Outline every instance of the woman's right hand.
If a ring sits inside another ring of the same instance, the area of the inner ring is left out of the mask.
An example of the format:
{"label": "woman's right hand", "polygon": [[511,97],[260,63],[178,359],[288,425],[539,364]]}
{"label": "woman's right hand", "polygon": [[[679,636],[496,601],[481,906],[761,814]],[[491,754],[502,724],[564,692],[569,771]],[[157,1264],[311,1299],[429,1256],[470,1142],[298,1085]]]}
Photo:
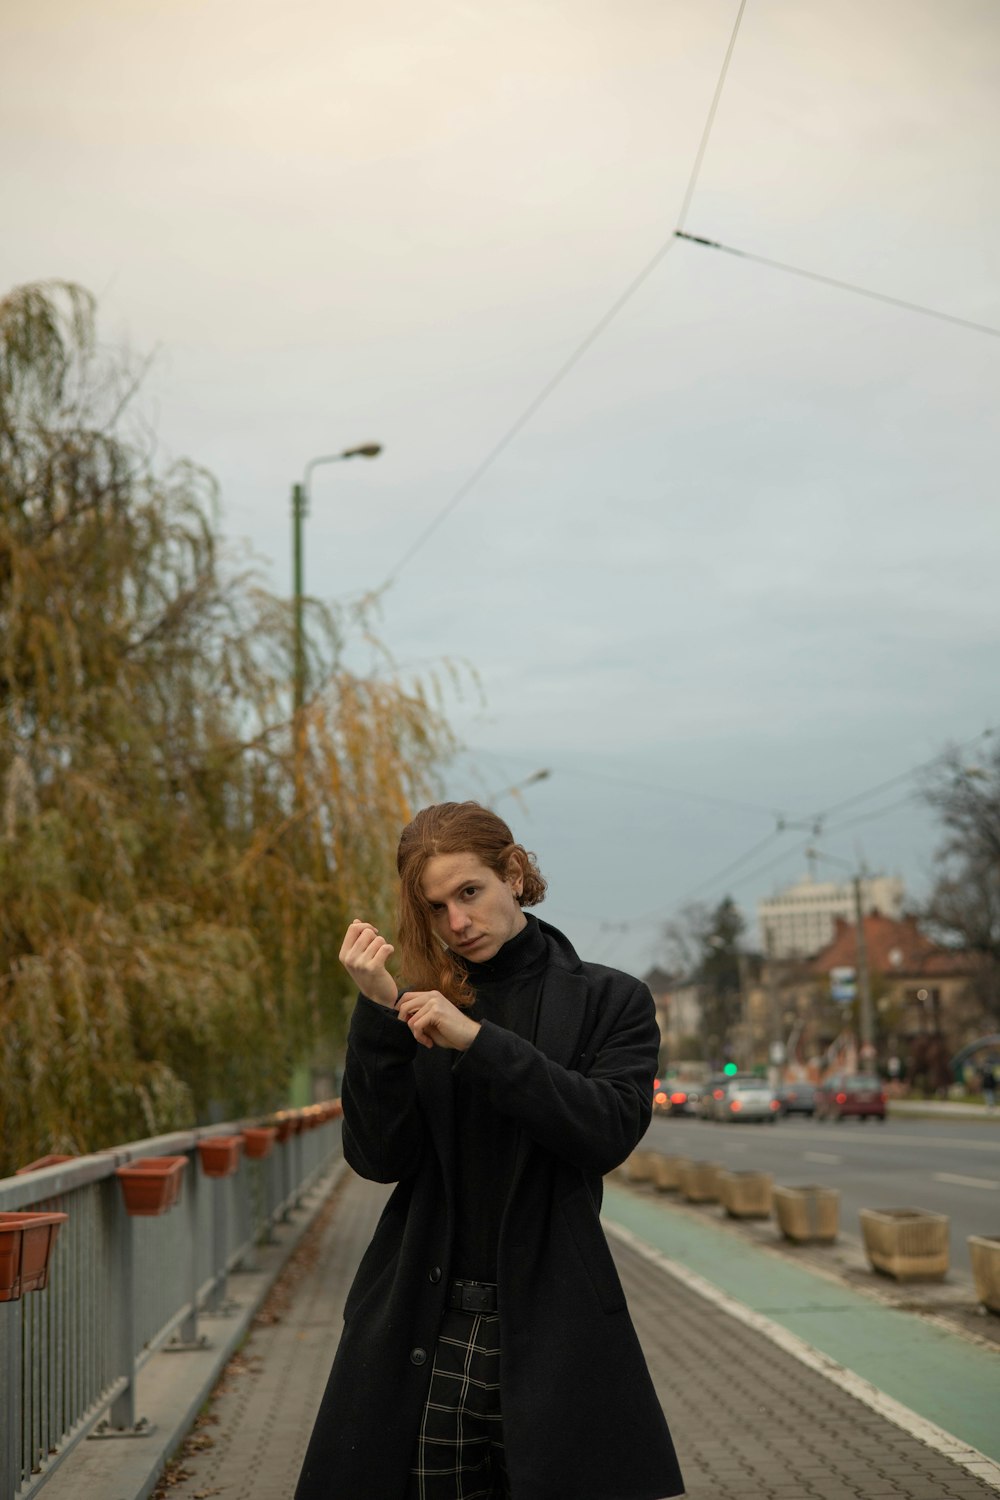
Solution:
{"label": "woman's right hand", "polygon": [[371,923],[356,918],[348,928],[338,957],[360,992],[370,999],[388,1008],[394,1007],[400,992],[386,968],[386,962],[394,950]]}

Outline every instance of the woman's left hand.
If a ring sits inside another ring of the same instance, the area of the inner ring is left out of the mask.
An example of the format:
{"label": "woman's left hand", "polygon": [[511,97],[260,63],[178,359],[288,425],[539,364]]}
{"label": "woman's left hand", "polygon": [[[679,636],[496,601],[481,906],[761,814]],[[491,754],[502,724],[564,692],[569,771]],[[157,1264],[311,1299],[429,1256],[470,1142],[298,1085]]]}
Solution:
{"label": "woman's left hand", "polygon": [[426,1047],[438,1046],[460,1051],[467,1050],[480,1030],[480,1025],[435,989],[425,992],[407,992],[398,1004],[398,1014],[409,1027],[416,1041]]}

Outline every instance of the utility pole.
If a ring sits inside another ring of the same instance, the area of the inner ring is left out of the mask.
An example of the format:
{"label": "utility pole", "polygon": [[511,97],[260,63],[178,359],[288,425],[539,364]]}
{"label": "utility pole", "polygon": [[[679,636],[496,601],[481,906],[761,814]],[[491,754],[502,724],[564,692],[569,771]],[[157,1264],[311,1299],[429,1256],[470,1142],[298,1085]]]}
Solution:
{"label": "utility pole", "polygon": [[782,1066],[785,1060],[776,983],[773,927],[769,925],[765,928],[766,978],[766,985],[768,1000],[768,1057],[769,1063],[768,1076],[771,1087],[776,1087],[780,1083]]}
{"label": "utility pole", "polygon": [[742,949],[737,949],[736,955],[738,968],[742,1035],[742,1067],[745,1072],[751,1071],[753,1064],[753,1032],[750,1006],[749,957]]}
{"label": "utility pole", "polygon": [[856,923],[857,958],[857,971],[860,1013],[859,1017],[861,1042],[860,1057],[863,1066],[872,1066],[875,1061],[873,1011],[862,905],[862,876],[855,874],[852,881],[853,885]]}

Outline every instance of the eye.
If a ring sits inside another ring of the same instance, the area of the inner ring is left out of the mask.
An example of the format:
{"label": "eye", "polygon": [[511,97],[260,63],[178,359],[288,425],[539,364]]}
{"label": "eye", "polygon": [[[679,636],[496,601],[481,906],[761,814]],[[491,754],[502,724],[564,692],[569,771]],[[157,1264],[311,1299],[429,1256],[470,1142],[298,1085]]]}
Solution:
{"label": "eye", "polygon": [[465,888],[464,895],[467,896],[474,896],[478,891],[478,887],[473,885]]}

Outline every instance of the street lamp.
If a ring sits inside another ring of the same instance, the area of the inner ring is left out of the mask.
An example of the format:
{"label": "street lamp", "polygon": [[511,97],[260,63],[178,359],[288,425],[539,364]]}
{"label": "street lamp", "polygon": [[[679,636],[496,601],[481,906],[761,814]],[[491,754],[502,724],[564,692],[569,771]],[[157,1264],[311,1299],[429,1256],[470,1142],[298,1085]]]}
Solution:
{"label": "street lamp", "polygon": [[306,670],[303,625],[303,520],[308,515],[310,478],[314,469],[321,465],[343,461],[358,457],[375,458],[382,452],[382,445],[378,443],[366,443],[335,454],[320,456],[309,461],[305,468],[302,482],[293,484],[291,502],[293,534],[294,667],[294,711],[297,716],[304,703]]}

